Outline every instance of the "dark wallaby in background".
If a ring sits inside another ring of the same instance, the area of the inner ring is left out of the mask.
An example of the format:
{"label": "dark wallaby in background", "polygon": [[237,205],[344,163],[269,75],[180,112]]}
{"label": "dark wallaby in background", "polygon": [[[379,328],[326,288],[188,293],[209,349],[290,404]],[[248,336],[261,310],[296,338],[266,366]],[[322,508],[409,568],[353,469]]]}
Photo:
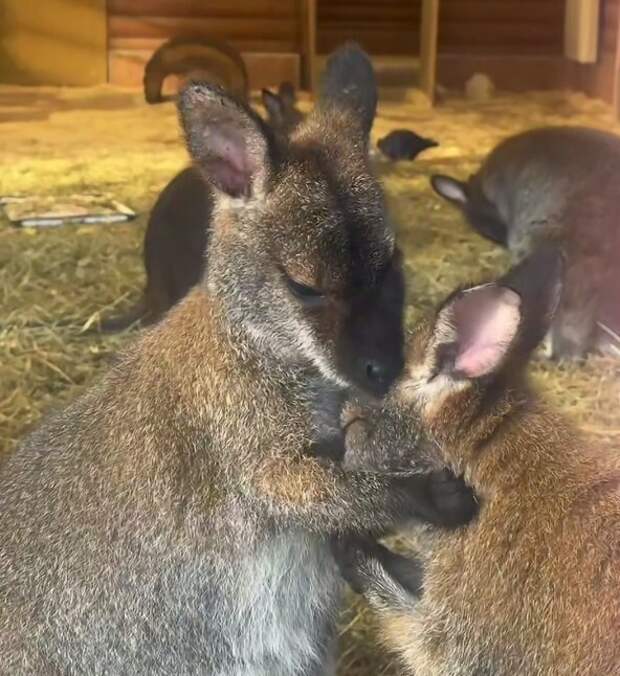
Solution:
{"label": "dark wallaby in background", "polygon": [[[144,238],[143,257],[146,276],[146,283],[143,296],[135,306],[121,316],[105,318],[101,324],[101,330],[110,332],[122,330],[137,322],[146,325],[156,322],[195,285],[200,281],[206,265],[207,247],[213,204],[212,192],[207,188],[198,168],[187,167],[174,177],[163,190],[157,200],[150,215]],[[267,112],[267,120],[275,134],[287,137],[305,117],[297,107],[295,88],[287,82],[280,84],[278,94],[263,89],[262,100]]]}
{"label": "dark wallaby in background", "polygon": [[617,215],[618,187],[620,180],[620,138],[613,134],[593,129],[577,127],[550,127],[528,131],[507,139],[491,152],[477,173],[464,182],[444,176],[433,176],[432,181],[434,189],[461,209],[473,227],[482,235],[509,248],[516,261],[537,249],[540,243],[552,240],[561,242],[567,258],[561,303],[551,329],[552,355],[557,358],[581,358],[592,348],[620,356],[620,222]]}
{"label": "dark wallaby in background", "polygon": [[[374,86],[374,74],[367,55],[351,44],[331,56],[323,84],[324,99],[287,145],[250,108],[210,85],[192,84],[180,97],[180,111],[190,153],[213,188],[214,211],[208,271],[204,280],[121,355],[111,372],[66,409],[47,419],[0,467],[0,673],[18,676],[53,673],[108,674],[199,674],[270,676],[333,673],[329,656],[342,585],[329,549],[328,536],[340,532],[382,531],[404,517],[417,515],[437,523],[456,524],[471,517],[471,497],[443,500],[444,486],[458,483],[421,475],[397,479],[366,472],[344,472],[340,464],[319,456],[317,412],[329,397],[356,385],[375,395],[383,393],[402,367],[402,282],[380,187],[368,168],[367,119],[357,93]],[[364,318],[352,315],[353,307],[368,318],[368,334],[350,336]],[[395,286],[390,318],[386,313],[387,285]],[[341,68],[342,61],[359,65],[353,73]],[[385,321],[371,322],[378,311]]]}
{"label": "dark wallaby in background", "polygon": [[616,454],[583,440],[566,420],[538,399],[526,384],[524,372],[528,356],[547,332],[560,292],[561,267],[558,252],[543,247],[497,282],[456,292],[441,305],[436,315],[421,323],[411,339],[405,372],[380,410],[346,411],[353,419],[346,440],[345,466],[366,469],[427,471],[445,465],[464,476],[481,500],[477,520],[456,532],[415,528],[412,534],[419,559],[408,559],[369,542],[338,542],[336,549],[344,574],[378,612],[384,640],[401,655],[409,673],[437,676],[472,674],[559,676],[610,676],[620,673],[620,478]]}

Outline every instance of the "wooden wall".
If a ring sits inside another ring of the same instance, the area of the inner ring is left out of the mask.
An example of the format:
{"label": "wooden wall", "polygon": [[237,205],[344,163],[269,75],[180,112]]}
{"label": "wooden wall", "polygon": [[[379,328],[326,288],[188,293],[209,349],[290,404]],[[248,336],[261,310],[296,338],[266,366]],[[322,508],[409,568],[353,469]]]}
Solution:
{"label": "wooden wall", "polygon": [[27,85],[92,85],[107,81],[105,0],[4,0],[0,0],[0,82]]}
{"label": "wooden wall", "polygon": [[[561,55],[563,47],[564,0],[441,0],[439,23],[439,53],[540,55]],[[318,51],[326,53],[346,39],[357,39],[373,54],[417,54],[419,50],[418,28],[420,20],[421,0],[318,0]]]}
{"label": "wooden wall", "polygon": [[127,45],[136,40],[162,39],[178,35],[206,34],[229,41],[241,51],[284,52],[296,51],[300,43],[300,3],[292,0],[108,0],[108,25],[110,45],[114,47]]}
{"label": "wooden wall", "polygon": [[243,53],[253,87],[271,86],[286,78],[297,84],[300,64],[300,48],[303,43],[303,19],[304,3],[299,0],[107,0],[110,81],[122,84],[137,84],[141,82],[144,64],[152,52],[163,42],[173,36],[209,35],[230,42]]}
{"label": "wooden wall", "polygon": [[620,58],[620,0],[601,0],[599,44],[599,56],[596,64],[588,65],[576,64],[570,64],[569,79],[574,87],[580,89],[591,96],[601,98],[614,105],[616,109],[620,114],[620,83],[619,78]]}

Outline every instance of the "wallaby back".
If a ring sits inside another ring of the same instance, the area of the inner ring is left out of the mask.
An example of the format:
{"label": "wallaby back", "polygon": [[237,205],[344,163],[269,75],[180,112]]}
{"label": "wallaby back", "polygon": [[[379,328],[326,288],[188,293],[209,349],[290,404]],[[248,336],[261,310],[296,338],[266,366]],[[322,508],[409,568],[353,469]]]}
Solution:
{"label": "wallaby back", "polygon": [[[620,176],[620,139],[614,134],[582,127],[551,127],[528,131],[505,140],[492,151],[479,170],[465,183],[436,175],[432,180],[436,191],[460,207],[473,227],[484,236],[508,247],[518,261],[546,241],[559,241],[567,253],[567,262],[563,299],[551,331],[553,354],[559,358],[582,357],[589,349],[609,345],[608,336],[620,333],[620,311],[612,310],[609,301],[618,283],[615,260],[620,250],[620,232],[615,215],[616,185]],[[600,323],[610,330],[601,331]]]}

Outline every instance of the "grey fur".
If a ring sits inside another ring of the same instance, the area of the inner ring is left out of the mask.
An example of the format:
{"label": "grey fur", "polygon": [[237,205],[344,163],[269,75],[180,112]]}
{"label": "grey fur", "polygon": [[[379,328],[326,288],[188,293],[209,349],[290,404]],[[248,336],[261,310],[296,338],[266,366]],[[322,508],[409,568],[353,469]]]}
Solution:
{"label": "grey fur", "polygon": [[558,358],[579,358],[593,348],[619,354],[620,345],[617,341],[613,350],[610,335],[620,335],[620,305],[617,301],[620,287],[617,259],[620,252],[620,229],[617,217],[617,187],[620,176],[620,138],[614,134],[582,127],[551,127],[531,130],[506,139],[491,152],[478,171],[464,183],[446,177],[434,176],[431,181],[436,191],[452,201],[462,210],[470,223],[480,234],[508,247],[515,261],[520,260],[536,249],[543,241],[561,241],[567,256],[563,298],[551,331],[552,354]]}

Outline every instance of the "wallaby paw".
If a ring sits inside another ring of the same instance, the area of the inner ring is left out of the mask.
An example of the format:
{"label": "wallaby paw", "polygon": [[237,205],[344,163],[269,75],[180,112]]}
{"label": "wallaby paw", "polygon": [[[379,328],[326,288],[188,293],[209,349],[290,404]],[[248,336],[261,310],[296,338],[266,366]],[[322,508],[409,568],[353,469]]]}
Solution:
{"label": "wallaby paw", "polygon": [[474,518],[478,511],[478,501],[472,490],[464,481],[462,477],[456,477],[450,470],[446,469],[431,473],[429,484],[430,497],[442,524],[447,527],[456,527],[466,524]]}

